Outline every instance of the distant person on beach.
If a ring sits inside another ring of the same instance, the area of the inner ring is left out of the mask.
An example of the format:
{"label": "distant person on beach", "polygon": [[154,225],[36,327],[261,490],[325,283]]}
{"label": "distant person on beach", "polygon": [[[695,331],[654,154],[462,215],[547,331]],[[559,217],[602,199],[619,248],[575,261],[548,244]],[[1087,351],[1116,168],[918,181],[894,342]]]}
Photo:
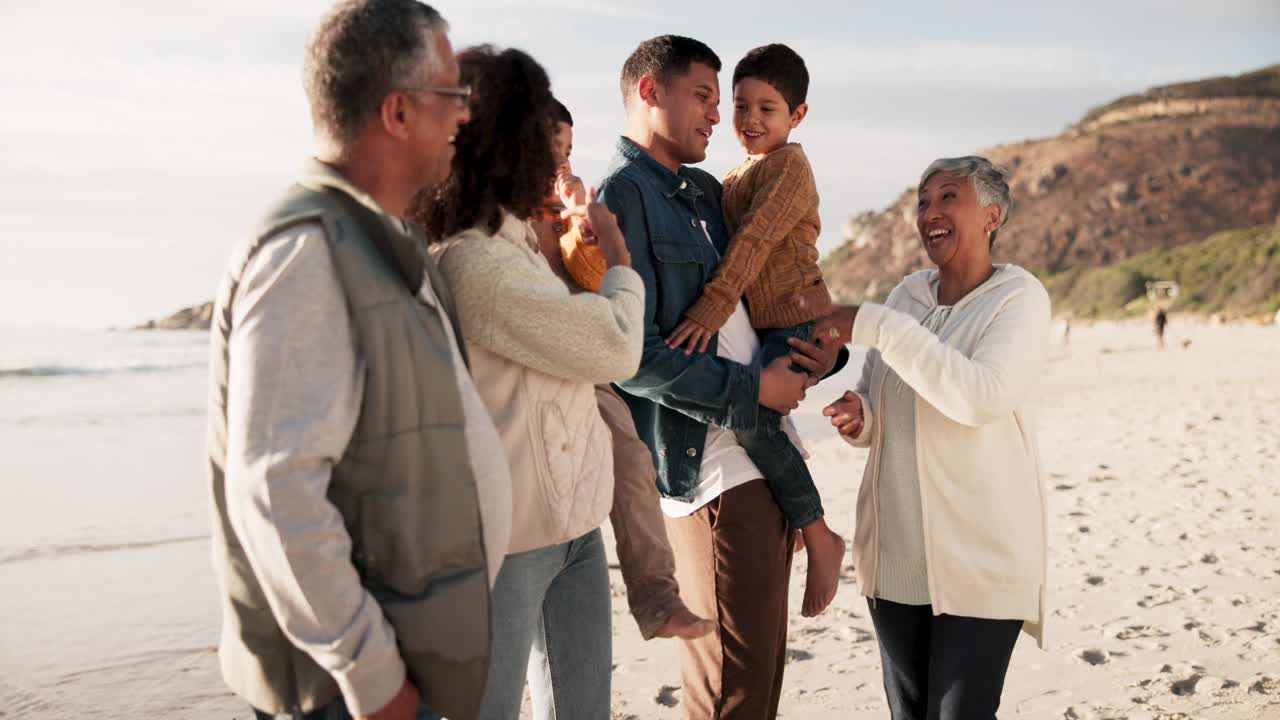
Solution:
{"label": "distant person on beach", "polygon": [[990,250],[1010,211],[1007,175],[983,157],[937,159],[923,173],[918,190],[917,231],[934,268],[910,275],[890,293],[885,305],[842,306],[816,325],[814,330],[870,349],[858,385],[823,411],[851,444],[871,447],[858,499],[854,566],[878,636],[885,689],[892,717],[958,720],[995,717],[1012,651],[1021,629],[1043,643],[1047,556],[1047,515],[1034,412],[1036,390],[1047,365],[1051,318],[1048,294],[1036,277],[1014,265],[993,265]]}
{"label": "distant person on beach", "polygon": [[[640,435],[652,453],[682,596],[693,612],[716,621],[714,633],[682,642],[682,704],[687,719],[755,720],[776,717],[785,663],[788,582],[795,534],[760,471],[741,445],[735,433],[756,429],[764,407],[785,415],[797,406],[814,377],[824,377],[838,362],[839,348],[823,349],[804,341],[795,353],[762,367],[756,358],[761,344],[740,298],[731,298],[732,315],[701,353],[686,353],[665,341],[684,318],[728,250],[730,234],[721,208],[722,184],[705,172],[688,165],[704,161],[713,128],[720,122],[719,58],[704,43],[670,34],[643,41],[623,64],[620,83],[628,123],[599,196],[616,217],[644,286],[643,353],[637,375],[618,384]],[[580,237],[573,245],[579,249],[591,245]]]}
{"label": "distant person on beach", "polygon": [[488,682],[478,717],[487,720],[517,720],[527,679],[535,717],[591,720],[610,717],[612,652],[611,598],[607,560],[600,527],[613,505],[614,475],[611,433],[600,414],[595,386],[631,377],[639,364],[643,334],[644,288],[613,215],[602,204],[591,202],[584,208],[610,266],[599,293],[574,293],[548,266],[528,218],[545,202],[558,164],[552,152],[553,103],[548,76],[540,65],[522,51],[481,46],[459,53],[462,81],[471,87],[471,123],[458,132],[452,177],[438,189],[419,196],[410,214],[432,237],[431,253],[454,290],[471,366],[484,401],[499,428],[512,471],[513,512],[510,542],[493,592],[494,634]]}
{"label": "distant person on beach", "polygon": [[306,49],[303,75],[318,147],[296,181],[267,211],[257,230],[237,246],[219,290],[213,315],[208,458],[214,519],[213,554],[223,615],[220,660],[224,680],[262,717],[403,719],[477,716],[490,660],[490,590],[508,543],[511,511],[510,476],[500,436],[468,371],[448,286],[424,253],[425,240],[401,220],[419,189],[441,183],[450,171],[454,137],[470,116],[444,19],[433,8],[413,0],[353,0],[336,5],[315,30]]}
{"label": "distant person on beach", "polygon": [[[680,598],[672,551],[666,533],[655,480],[657,474],[648,448],[640,438],[626,404],[608,383],[595,386],[599,410],[611,433],[614,475],[614,497],[609,519],[614,529],[620,571],[626,587],[629,607],[643,638],[697,637],[710,632],[714,624],[691,613]],[[574,292],[599,292],[598,283],[591,291],[579,286],[567,270],[561,244],[569,219],[584,228],[590,198],[582,180],[572,173],[573,117],[560,101],[553,101],[553,129],[552,149],[557,168],[550,196],[530,220],[541,252],[553,272]],[[591,246],[599,251],[598,243]]]}
{"label": "distant person on beach", "polygon": [[1157,307],[1153,320],[1154,324],[1154,332],[1156,337],[1158,349],[1163,350],[1165,346],[1164,339],[1165,332],[1168,324],[1168,318],[1166,310],[1162,307]]}

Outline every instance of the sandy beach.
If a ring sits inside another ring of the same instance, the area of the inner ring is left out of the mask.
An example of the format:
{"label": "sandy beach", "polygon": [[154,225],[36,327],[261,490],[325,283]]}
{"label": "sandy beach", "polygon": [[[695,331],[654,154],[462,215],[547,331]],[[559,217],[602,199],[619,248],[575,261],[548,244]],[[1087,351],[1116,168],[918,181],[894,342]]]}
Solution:
{"label": "sandy beach", "polygon": [[[1167,350],[1158,353],[1146,322],[1074,327],[1069,348],[1056,344],[1043,387],[1040,432],[1051,503],[1050,623],[1045,651],[1023,635],[1014,656],[1000,717],[1151,720],[1280,717],[1280,327],[1205,325],[1174,316]],[[162,389],[183,411],[158,410],[127,425],[110,422],[51,427],[9,411],[17,400],[34,402],[39,393],[2,386],[5,430],[0,435],[0,624],[0,717],[43,719],[77,717],[246,718],[246,709],[222,686],[214,653],[218,624],[209,566],[204,484],[201,470],[203,374],[198,370],[169,377]],[[850,570],[832,609],[812,620],[798,615],[805,568],[802,554],[793,568],[789,657],[780,716],[788,718],[861,720],[886,717],[872,626]],[[651,720],[681,717],[677,646],[670,641],[643,642],[627,613],[620,577],[615,569],[614,717]],[[866,454],[840,442],[819,415],[822,405],[854,382],[856,367],[814,389],[797,415],[833,528],[851,538],[854,502]],[[139,448],[151,448],[147,463],[135,457]]]}
{"label": "sandy beach", "polygon": [[[1001,717],[1130,720],[1280,718],[1280,361],[1280,327],[1211,326],[1173,318],[1165,352],[1157,351],[1147,322],[1073,327],[1068,348],[1056,342],[1043,390],[1040,435],[1050,494],[1051,608],[1047,647],[1043,651],[1025,634],[1019,641],[1005,689]],[[801,554],[793,567],[788,664],[780,717],[820,720],[888,718],[880,680],[878,651],[866,605],[848,570],[834,605],[817,619],[799,615],[805,565]],[[656,720],[681,717],[677,649],[670,643],[643,643],[626,613],[616,570],[614,717]],[[817,418],[822,406],[854,381],[850,370],[814,389],[797,415],[833,529],[851,538],[854,504],[867,452],[842,444]]]}

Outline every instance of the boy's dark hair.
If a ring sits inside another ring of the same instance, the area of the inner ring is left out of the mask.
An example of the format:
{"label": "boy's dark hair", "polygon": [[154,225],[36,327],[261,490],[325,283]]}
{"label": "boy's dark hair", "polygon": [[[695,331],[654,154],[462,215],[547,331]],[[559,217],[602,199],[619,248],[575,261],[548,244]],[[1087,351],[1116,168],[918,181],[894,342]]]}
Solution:
{"label": "boy's dark hair", "polygon": [[789,111],[793,113],[798,106],[805,103],[809,84],[809,76],[804,60],[793,50],[784,44],[770,44],[752,49],[739,61],[734,70],[732,81],[734,88],[742,78],[755,78],[766,82],[777,90],[787,102]]}
{"label": "boy's dark hair", "polygon": [[571,114],[567,107],[557,99],[552,98],[552,120],[555,122],[562,122],[573,128],[573,119]]}
{"label": "boy's dark hair", "polygon": [[462,85],[471,85],[471,121],[457,130],[451,176],[440,187],[419,192],[410,209],[409,218],[423,227],[431,241],[440,241],[469,228],[482,228],[492,235],[501,227],[504,209],[523,220],[542,204],[552,187],[556,167],[552,148],[553,100],[546,71],[530,56],[516,49],[498,50],[488,44],[463,50],[458,57]]}
{"label": "boy's dark hair", "polygon": [[688,73],[691,62],[699,62],[707,65],[718,73],[722,67],[720,59],[707,45],[695,39],[673,35],[662,35],[642,42],[628,58],[622,68],[620,87],[625,105],[631,90],[642,76],[649,75],[664,85],[673,77]]}

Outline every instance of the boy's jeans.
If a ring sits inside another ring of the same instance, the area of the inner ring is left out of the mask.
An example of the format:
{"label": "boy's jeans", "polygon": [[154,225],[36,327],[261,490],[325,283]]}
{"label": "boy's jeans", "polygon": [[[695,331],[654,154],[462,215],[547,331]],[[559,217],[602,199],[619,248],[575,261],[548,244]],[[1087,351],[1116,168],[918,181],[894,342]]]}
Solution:
{"label": "boy's jeans", "polygon": [[[735,432],[738,441],[759,470],[792,529],[800,529],[823,517],[824,513],[820,497],[803,457],[782,428],[782,415],[774,410],[760,406],[756,430]],[[761,368],[767,367],[772,361],[792,352],[787,340],[792,337],[808,341],[813,325],[812,321],[796,326],[765,331],[758,359]]]}

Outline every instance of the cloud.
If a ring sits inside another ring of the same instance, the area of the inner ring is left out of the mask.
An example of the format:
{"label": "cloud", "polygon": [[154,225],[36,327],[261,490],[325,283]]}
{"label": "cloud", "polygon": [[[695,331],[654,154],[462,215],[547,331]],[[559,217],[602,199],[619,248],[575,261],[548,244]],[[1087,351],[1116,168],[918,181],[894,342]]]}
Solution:
{"label": "cloud", "polygon": [[[128,322],[207,296],[229,248],[310,150],[310,123],[299,77],[305,38],[332,0],[203,0],[197,3],[149,0],[123,2],[0,0],[0,95],[0,153],[7,171],[0,181],[0,240],[7,258],[0,266],[0,325],[41,313],[41,322],[82,321],[88,307],[95,322]],[[1071,6],[974,0],[970,5],[924,8],[858,0],[843,3],[791,0],[786,12],[763,19],[745,4],[610,0],[441,0],[432,3],[451,21],[455,45],[487,41],[527,49],[545,65],[578,123],[574,166],[591,182],[600,179],[624,120],[616,83],[622,60],[640,38],[673,28],[711,42],[730,66],[741,50],[777,39],[803,50],[813,74],[811,114],[797,135],[810,153],[822,194],[825,250],[835,243],[843,216],[890,202],[933,157],[977,151],[996,143],[1056,132],[1092,105],[1156,83],[1248,69],[1258,56],[1274,58],[1272,46],[1257,39],[1280,28],[1280,6],[1273,0],[1082,1]],[[725,103],[705,169],[720,175],[740,160]],[[72,264],[60,284],[32,269]],[[1216,33],[1187,52],[1187,43],[1200,32]],[[999,13],[1000,27],[989,30],[981,19]]]}
{"label": "cloud", "polygon": [[901,47],[820,46],[806,51],[806,61],[816,81],[845,85],[888,86],[897,85],[1009,88],[1075,88],[1124,83],[1125,79],[1116,77],[1107,58],[1082,48],[943,42]]}

